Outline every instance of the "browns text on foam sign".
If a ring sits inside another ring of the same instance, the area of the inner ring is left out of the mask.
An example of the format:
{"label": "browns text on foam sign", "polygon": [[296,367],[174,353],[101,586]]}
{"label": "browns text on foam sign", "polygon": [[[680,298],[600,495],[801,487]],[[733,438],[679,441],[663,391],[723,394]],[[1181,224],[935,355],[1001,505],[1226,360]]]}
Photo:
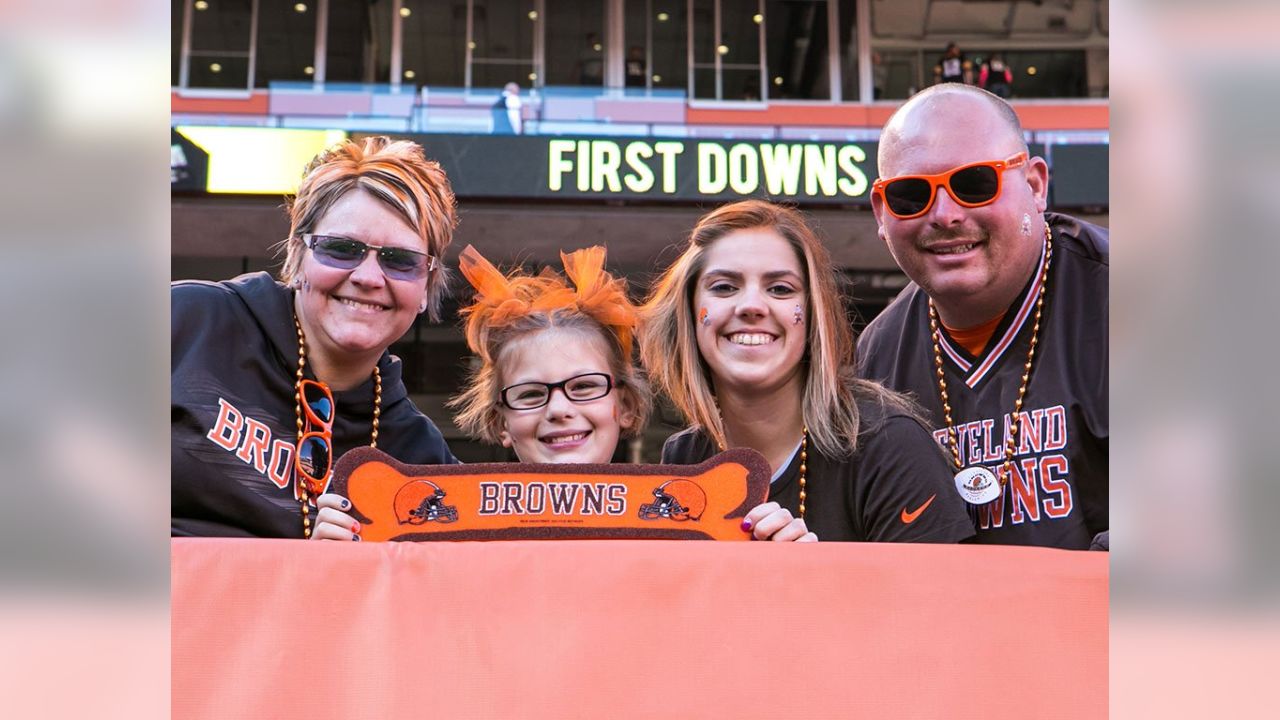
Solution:
{"label": "browns text on foam sign", "polygon": [[866,151],[858,145],[826,143],[735,143],[667,141],[563,140],[548,141],[548,189],[556,193],[571,187],[579,192],[610,194],[630,193],[676,195],[683,162],[696,164],[696,192],[701,195],[734,194],[744,196],[765,194],[776,197],[858,198],[866,194],[869,179],[859,165],[867,160]]}
{"label": "browns text on foam sign", "polygon": [[345,454],[335,466],[331,490],[352,500],[351,514],[362,523],[361,539],[379,541],[604,538],[639,538],[749,540],[751,535],[741,529],[741,518],[767,497],[770,472],[766,460],[753,450],[733,449],[696,466],[539,464],[404,465],[377,449],[360,447]]}

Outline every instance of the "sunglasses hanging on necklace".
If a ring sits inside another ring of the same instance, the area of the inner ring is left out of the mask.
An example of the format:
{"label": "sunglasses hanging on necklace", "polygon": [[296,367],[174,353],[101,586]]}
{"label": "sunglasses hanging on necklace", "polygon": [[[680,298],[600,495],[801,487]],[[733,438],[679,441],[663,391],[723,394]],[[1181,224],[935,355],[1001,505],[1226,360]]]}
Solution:
{"label": "sunglasses hanging on necklace", "polygon": [[[310,538],[312,533],[310,510],[311,496],[317,496],[323,491],[332,466],[333,447],[332,432],[336,407],[331,392],[325,383],[304,378],[307,354],[305,336],[296,312],[293,317],[298,340],[299,352],[295,384],[295,415],[298,439],[295,451],[295,494],[300,503],[304,538]],[[380,371],[376,364],[373,369],[374,399],[370,447],[377,447],[382,389]]]}

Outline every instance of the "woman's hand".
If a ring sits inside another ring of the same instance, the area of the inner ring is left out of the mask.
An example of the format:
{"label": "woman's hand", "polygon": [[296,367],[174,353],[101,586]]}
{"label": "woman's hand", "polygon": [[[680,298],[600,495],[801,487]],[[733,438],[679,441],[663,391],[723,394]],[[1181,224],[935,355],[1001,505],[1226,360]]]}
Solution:
{"label": "woman's hand", "polygon": [[351,509],[351,502],[341,495],[330,493],[317,497],[317,507],[316,522],[311,535],[312,540],[320,539],[350,541],[359,541],[361,527],[359,522],[345,512]]}
{"label": "woman's hand", "polygon": [[818,538],[815,533],[808,531],[803,519],[793,517],[790,511],[782,507],[776,502],[770,501],[757,506],[748,513],[743,522],[743,529],[752,533],[753,539],[783,542],[817,542]]}

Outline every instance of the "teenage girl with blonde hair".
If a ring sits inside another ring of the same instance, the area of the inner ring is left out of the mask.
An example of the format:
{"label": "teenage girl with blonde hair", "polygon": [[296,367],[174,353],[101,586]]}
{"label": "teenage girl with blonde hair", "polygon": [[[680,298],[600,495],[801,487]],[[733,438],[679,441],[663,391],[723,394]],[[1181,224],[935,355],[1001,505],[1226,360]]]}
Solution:
{"label": "teenage girl with blonde hair", "polygon": [[726,205],[699,219],[683,252],[658,280],[642,310],[641,357],[651,379],[684,416],[691,427],[669,439],[663,449],[663,463],[696,464],[728,447],[750,447],[764,454],[774,472],[768,502],[749,513],[744,523],[757,539],[957,542],[973,536],[974,530],[940,450],[905,398],[874,383],[854,377],[852,335],[827,251],[796,210],[753,199]]}

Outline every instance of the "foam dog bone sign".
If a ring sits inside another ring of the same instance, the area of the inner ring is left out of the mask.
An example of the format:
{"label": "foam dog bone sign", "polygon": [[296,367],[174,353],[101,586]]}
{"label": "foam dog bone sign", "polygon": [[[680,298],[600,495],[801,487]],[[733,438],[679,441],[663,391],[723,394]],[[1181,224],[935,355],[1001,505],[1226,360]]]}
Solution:
{"label": "foam dog bone sign", "polygon": [[388,541],[607,538],[749,540],[751,535],[740,527],[743,516],[767,498],[770,474],[768,464],[758,452],[743,448],[729,450],[697,465],[639,465],[494,463],[459,465],[407,465],[378,450],[366,447],[350,450],[336,463],[331,490],[348,498],[353,506],[349,513],[362,523],[361,538],[367,541]]}

